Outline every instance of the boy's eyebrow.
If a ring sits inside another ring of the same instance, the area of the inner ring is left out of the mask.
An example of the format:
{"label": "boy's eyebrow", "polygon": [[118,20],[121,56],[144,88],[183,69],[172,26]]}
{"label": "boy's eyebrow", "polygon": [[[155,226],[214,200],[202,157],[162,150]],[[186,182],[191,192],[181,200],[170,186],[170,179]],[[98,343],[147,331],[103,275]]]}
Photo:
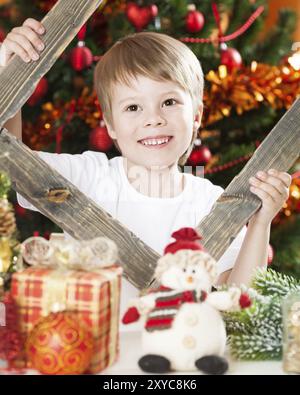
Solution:
{"label": "boy's eyebrow", "polygon": [[[123,99],[118,102],[118,104],[122,104],[124,102],[128,100],[134,100],[139,98],[139,96],[135,96],[133,97],[128,97]],[[160,95],[162,96],[172,94],[179,94],[180,92],[181,91],[173,90],[171,91],[165,92]]]}

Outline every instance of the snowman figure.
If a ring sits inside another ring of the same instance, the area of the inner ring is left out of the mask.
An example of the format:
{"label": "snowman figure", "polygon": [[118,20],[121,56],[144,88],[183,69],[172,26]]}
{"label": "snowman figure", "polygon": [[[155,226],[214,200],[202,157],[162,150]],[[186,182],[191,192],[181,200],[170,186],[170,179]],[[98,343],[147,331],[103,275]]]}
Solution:
{"label": "snowman figure", "polygon": [[164,254],[158,261],[155,276],[162,286],[135,300],[123,317],[123,323],[128,324],[144,317],[145,321],[142,337],[142,344],[143,356],[138,362],[141,369],[146,372],[153,373],[166,373],[172,371],[201,371],[208,374],[224,374],[228,368],[228,364],[224,356],[226,344],[226,331],[224,322],[219,311],[234,310],[251,305],[247,295],[241,295],[240,288],[232,287],[225,291],[210,292],[217,278],[217,268],[216,261],[208,254],[197,240],[202,239],[193,228],[183,228],[171,235],[177,240],[165,248]]}

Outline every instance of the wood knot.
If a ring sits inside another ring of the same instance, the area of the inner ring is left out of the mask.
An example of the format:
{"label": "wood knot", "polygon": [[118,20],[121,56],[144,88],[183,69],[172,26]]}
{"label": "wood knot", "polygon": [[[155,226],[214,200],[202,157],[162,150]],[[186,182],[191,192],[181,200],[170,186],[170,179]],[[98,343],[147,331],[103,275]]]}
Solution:
{"label": "wood knot", "polygon": [[245,199],[245,195],[242,193],[236,193],[230,194],[224,193],[219,197],[218,202],[225,202],[232,201],[241,200]]}
{"label": "wood knot", "polygon": [[66,201],[71,194],[69,190],[67,189],[51,189],[47,194],[47,199],[51,202],[58,203],[62,203]]}

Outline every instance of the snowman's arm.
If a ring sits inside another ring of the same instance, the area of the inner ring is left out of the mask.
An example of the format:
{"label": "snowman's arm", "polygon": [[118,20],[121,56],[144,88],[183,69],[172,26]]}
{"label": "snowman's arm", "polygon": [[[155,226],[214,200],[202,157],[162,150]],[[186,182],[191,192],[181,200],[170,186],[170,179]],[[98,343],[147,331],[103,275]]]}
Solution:
{"label": "snowman's arm", "polygon": [[216,309],[219,310],[223,311],[237,309],[239,308],[239,300],[241,295],[241,291],[239,288],[233,287],[226,291],[216,291],[211,293],[207,295],[206,302],[208,303]]}
{"label": "snowman's arm", "polygon": [[149,313],[155,306],[155,294],[149,294],[139,298],[134,301],[134,305],[138,310],[141,315],[145,315]]}

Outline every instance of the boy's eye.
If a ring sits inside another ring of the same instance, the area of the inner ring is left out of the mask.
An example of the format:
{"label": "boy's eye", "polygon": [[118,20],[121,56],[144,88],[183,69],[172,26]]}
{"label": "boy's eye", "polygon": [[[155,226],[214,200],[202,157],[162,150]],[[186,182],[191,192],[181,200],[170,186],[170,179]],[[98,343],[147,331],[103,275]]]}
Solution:
{"label": "boy's eye", "polygon": [[169,99],[168,99],[163,103],[167,103],[168,106],[176,103],[177,101],[175,99],[171,98]]}
{"label": "boy's eye", "polygon": [[137,111],[138,107],[138,105],[131,105],[127,107],[126,110],[127,111],[132,112],[133,111]]}

